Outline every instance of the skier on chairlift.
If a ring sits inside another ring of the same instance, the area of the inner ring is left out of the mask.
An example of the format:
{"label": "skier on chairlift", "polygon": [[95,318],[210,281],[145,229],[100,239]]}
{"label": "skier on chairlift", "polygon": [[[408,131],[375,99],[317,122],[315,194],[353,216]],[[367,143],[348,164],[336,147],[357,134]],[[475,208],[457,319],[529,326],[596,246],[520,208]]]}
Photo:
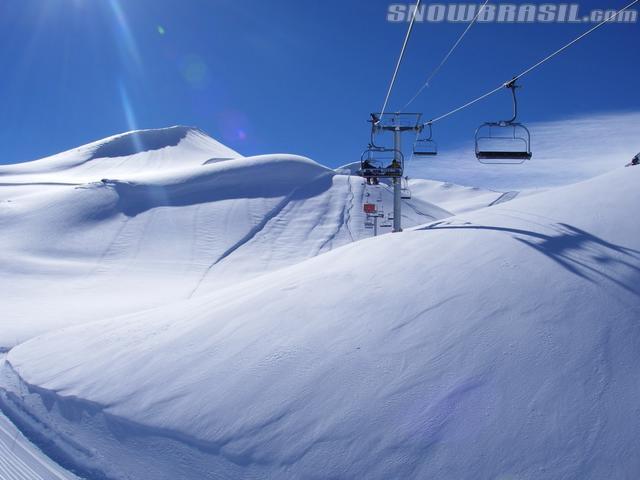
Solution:
{"label": "skier on chairlift", "polygon": [[[365,170],[370,170],[375,168],[371,163],[369,159],[365,159],[362,163],[362,169]],[[378,179],[375,177],[367,177],[366,180],[368,185],[378,185]]]}
{"label": "skier on chairlift", "polygon": [[395,157],[387,168],[393,169],[397,169],[401,168],[400,162],[399,162]]}
{"label": "skier on chairlift", "polygon": [[367,183],[370,185],[378,185],[379,183],[379,181],[377,177],[368,177],[367,179]]}

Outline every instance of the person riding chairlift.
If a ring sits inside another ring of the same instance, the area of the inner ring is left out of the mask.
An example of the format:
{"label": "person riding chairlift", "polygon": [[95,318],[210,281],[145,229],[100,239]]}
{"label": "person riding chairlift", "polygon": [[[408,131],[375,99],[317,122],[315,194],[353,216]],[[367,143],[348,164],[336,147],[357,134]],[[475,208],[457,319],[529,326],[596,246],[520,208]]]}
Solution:
{"label": "person riding chairlift", "polygon": [[627,166],[635,166],[640,164],[640,151],[631,161]]}
{"label": "person riding chairlift", "polygon": [[[368,159],[365,159],[362,163],[362,169],[365,170],[369,169],[373,169],[375,168]],[[367,177],[366,180],[368,185],[378,185],[379,183],[378,179],[375,177]]]}
{"label": "person riding chairlift", "polygon": [[387,168],[392,169],[397,169],[401,168],[401,165],[399,161],[398,163],[398,160],[394,158],[390,164]]}

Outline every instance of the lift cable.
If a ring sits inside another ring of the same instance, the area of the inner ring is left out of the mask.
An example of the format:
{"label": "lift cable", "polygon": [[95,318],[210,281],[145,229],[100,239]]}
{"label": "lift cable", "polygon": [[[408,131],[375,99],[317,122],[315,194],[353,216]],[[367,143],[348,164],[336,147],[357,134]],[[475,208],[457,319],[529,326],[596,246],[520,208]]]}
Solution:
{"label": "lift cable", "polygon": [[485,0],[484,4],[479,9],[476,14],[459,37],[437,67],[435,68],[427,78],[425,82],[413,97],[404,105],[400,111],[402,112],[418,98],[426,88],[430,86],[432,80],[437,75],[444,65],[449,59],[460,44],[468,32],[475,23],[490,0]]}
{"label": "lift cable", "polygon": [[422,0],[417,0],[414,9],[404,40],[399,57],[397,61],[393,75],[387,92],[383,106],[381,110],[380,118],[384,115],[388,102],[396,80],[400,66],[402,62],[409,39],[412,32],[415,20],[421,1]]}
{"label": "lift cable", "polygon": [[607,23],[618,17],[621,13],[627,10],[639,2],[640,0],[634,0],[626,6],[611,15],[567,44],[549,55],[534,65],[528,68],[521,73],[515,76],[511,79],[492,90],[456,108],[425,123],[425,125],[432,124],[450,116],[490,96],[503,89],[553,58],[567,49],[582,39]]}

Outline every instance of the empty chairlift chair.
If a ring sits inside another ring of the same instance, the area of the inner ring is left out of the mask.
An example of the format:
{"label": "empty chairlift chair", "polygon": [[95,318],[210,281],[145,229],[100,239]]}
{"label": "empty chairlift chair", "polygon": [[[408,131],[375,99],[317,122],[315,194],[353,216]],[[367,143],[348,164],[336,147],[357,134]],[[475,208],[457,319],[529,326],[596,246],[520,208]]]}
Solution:
{"label": "empty chairlift chair", "polygon": [[433,135],[432,124],[429,122],[423,125],[428,128],[428,134],[422,137],[417,138],[414,144],[413,152],[414,156],[419,157],[426,157],[435,156],[438,154],[438,150],[437,143],[433,139]]}
{"label": "empty chairlift chair", "polygon": [[401,192],[401,198],[403,199],[407,199],[407,200],[412,198],[411,193],[411,189],[410,191],[408,180],[408,176],[404,176],[402,181]]}
{"label": "empty chairlift chair", "polygon": [[516,93],[515,79],[504,86],[512,91],[513,105],[513,117],[509,120],[483,123],[476,131],[475,140],[475,149],[476,157],[481,164],[521,164],[532,158],[531,145],[531,136],[527,127],[517,121],[518,107]]}

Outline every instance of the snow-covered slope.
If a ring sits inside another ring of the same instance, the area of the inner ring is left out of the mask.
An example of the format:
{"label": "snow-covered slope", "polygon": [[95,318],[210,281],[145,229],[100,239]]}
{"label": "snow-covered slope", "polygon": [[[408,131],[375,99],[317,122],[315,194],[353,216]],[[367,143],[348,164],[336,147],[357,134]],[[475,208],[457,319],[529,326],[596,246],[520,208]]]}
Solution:
{"label": "snow-covered slope", "polygon": [[[304,157],[280,154],[243,158],[197,130],[184,127],[174,128],[136,132],[116,136],[57,156],[25,164],[2,167],[0,178],[0,253],[0,289],[4,297],[0,328],[0,348],[8,348],[40,333],[65,326],[142,310],[211,291],[239,280],[283,267],[373,234],[366,228],[362,205],[364,197],[376,202],[387,213],[391,212],[392,193],[384,187],[366,187],[360,178],[340,175]],[[452,214],[417,197],[405,203],[403,220],[406,227],[447,217]]]}
{"label": "snow-covered slope", "polygon": [[34,446],[0,413],[0,477],[4,480],[74,480],[78,478],[70,473],[63,470]]}
{"label": "snow-covered slope", "polygon": [[469,187],[449,183],[423,179],[409,179],[408,184],[412,194],[420,198],[427,198],[432,202],[449,211],[456,214],[477,210],[488,206],[492,206],[512,200],[518,196],[520,192],[516,191],[497,192],[476,187]]}
{"label": "snow-covered slope", "polygon": [[13,369],[4,371],[5,409],[55,444],[57,455],[89,471],[102,471],[110,478],[423,478],[456,479],[501,478],[570,479],[635,478],[640,470],[640,418],[636,404],[640,393],[640,229],[632,206],[640,204],[640,169],[622,169],[586,182],[499,205],[408,231],[351,244],[284,269],[164,307],[46,334],[16,347],[7,356]]}

